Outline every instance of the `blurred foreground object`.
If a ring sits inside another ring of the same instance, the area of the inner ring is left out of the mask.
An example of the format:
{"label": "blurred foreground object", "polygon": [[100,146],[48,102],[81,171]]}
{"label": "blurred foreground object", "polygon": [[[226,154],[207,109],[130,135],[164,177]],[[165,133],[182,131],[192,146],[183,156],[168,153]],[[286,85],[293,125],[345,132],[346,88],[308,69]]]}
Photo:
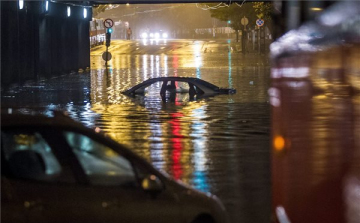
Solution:
{"label": "blurred foreground object", "polygon": [[271,45],[272,71],[272,86],[269,90],[270,102],[272,106],[272,167],[273,221],[282,223],[289,222],[315,222],[347,222],[351,223],[360,222],[360,81],[360,2],[350,1],[335,4],[322,13],[312,21],[306,23],[296,30],[291,30]]}

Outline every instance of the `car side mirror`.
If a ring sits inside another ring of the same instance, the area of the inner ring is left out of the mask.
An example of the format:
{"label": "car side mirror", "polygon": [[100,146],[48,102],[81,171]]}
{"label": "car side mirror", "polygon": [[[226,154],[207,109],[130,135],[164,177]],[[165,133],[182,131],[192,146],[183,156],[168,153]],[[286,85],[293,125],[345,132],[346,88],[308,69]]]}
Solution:
{"label": "car side mirror", "polygon": [[144,191],[149,192],[155,194],[160,192],[164,189],[164,185],[163,184],[157,176],[153,175],[148,175],[142,180],[141,185]]}

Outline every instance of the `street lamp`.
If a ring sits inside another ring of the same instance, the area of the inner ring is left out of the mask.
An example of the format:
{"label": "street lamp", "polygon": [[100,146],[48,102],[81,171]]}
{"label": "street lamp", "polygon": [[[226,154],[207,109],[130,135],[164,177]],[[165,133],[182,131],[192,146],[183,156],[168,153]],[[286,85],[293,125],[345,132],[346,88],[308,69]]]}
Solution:
{"label": "street lamp", "polygon": [[83,17],[86,18],[87,18],[87,9],[85,7],[83,10]]}
{"label": "street lamp", "polygon": [[70,6],[67,6],[67,17],[70,17],[71,13],[71,9]]}
{"label": "street lamp", "polygon": [[22,10],[24,6],[24,0],[19,0],[19,9]]}

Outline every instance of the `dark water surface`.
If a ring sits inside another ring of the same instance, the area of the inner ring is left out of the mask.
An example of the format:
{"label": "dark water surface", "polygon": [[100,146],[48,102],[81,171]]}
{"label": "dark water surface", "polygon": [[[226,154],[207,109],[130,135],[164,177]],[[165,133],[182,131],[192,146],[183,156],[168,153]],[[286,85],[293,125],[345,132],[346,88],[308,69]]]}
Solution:
{"label": "dark water surface", "polygon": [[[142,47],[140,42],[128,43],[129,51],[114,51],[109,70],[105,70],[100,54],[101,50],[92,52],[90,73],[74,74],[28,86],[2,95],[2,104],[26,110],[33,107],[40,107],[48,110],[55,109],[66,110],[75,119],[91,127],[100,127],[104,132],[151,162],[154,166],[202,191],[214,193],[223,201],[233,222],[269,222],[271,206],[270,159],[270,108],[267,92],[269,88],[270,65],[266,56],[261,56],[253,53],[245,55],[231,50],[231,43],[223,42],[184,41],[180,42],[173,41],[165,45]],[[120,93],[122,91],[149,78],[162,76],[178,76],[197,77],[210,82],[220,87],[230,87],[238,89],[235,95],[221,95],[189,101],[189,94],[177,94],[175,102],[163,102],[159,94],[160,84],[150,87],[145,95],[131,98]],[[139,47],[141,52],[133,53]],[[145,53],[150,50],[152,54]]]}

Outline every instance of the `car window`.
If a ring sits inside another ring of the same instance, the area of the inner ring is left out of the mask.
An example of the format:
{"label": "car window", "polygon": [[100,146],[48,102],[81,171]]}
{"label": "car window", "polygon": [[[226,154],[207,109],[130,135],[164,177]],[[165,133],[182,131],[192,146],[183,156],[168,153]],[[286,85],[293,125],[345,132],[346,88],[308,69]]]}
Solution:
{"label": "car window", "polygon": [[75,182],[75,179],[71,176],[65,176],[63,169],[54,153],[53,149],[50,146],[39,131],[10,130],[10,131],[1,131],[2,146],[3,154],[9,166],[10,171],[15,177],[27,179],[31,179],[45,181],[50,181]]}
{"label": "car window", "polygon": [[84,170],[90,181],[94,185],[113,186],[120,185],[136,185],[136,180],[135,176],[134,171],[130,162],[125,158],[110,148],[92,139],[85,135],[73,132],[64,132],[64,135],[68,143],[77,157]]}

